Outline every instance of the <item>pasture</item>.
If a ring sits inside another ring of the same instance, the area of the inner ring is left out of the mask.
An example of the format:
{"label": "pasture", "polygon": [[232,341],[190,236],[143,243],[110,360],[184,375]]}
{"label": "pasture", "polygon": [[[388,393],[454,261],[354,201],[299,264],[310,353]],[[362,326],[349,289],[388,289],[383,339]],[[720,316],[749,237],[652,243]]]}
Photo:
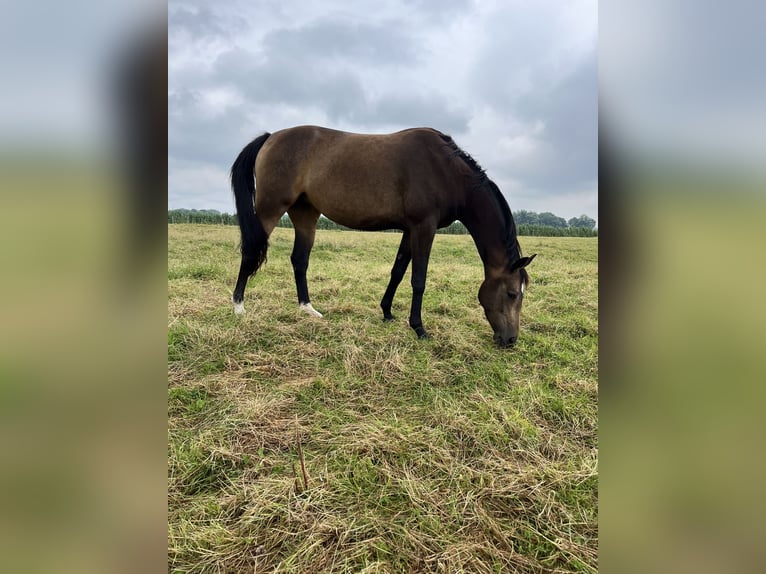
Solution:
{"label": "pasture", "polygon": [[598,534],[597,412],[598,408],[597,238],[519,237],[524,254],[539,253],[530,267],[518,343],[511,349],[497,349],[476,295],[484,273],[471,236],[436,235],[423,302],[423,322],[433,339],[419,341],[407,324],[411,291],[408,272],[393,303],[394,323],[383,323],[380,305],[401,235],[319,230],[307,277],[313,304],[325,317],[317,320],[298,311],[291,264],[292,230],[279,228],[273,233],[267,262],[247,286],[244,317],[232,314],[231,295],[239,265],[239,230],[235,226],[168,225],[168,568],[170,572],[597,572]]}

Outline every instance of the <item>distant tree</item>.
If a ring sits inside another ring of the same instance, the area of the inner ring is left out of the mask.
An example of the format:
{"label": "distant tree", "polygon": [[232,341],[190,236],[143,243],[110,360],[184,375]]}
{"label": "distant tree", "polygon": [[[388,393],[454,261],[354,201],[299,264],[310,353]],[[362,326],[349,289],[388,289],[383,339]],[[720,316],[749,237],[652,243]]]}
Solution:
{"label": "distant tree", "polygon": [[539,214],[539,218],[538,223],[541,225],[564,229],[568,227],[567,221],[563,218],[549,212],[544,212]]}
{"label": "distant tree", "polygon": [[539,225],[539,216],[537,213],[524,210],[518,210],[513,213],[514,219],[517,225]]}
{"label": "distant tree", "polygon": [[588,216],[583,214],[579,217],[575,217],[571,218],[568,222],[569,226],[575,228],[581,228],[594,229],[596,225],[596,221]]}

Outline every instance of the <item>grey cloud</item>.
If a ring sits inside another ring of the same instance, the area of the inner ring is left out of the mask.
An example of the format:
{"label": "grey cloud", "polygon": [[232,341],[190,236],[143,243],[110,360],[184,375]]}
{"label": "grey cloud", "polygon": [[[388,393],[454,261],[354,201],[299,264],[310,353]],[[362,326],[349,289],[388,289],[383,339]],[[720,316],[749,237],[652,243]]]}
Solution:
{"label": "grey cloud", "polygon": [[254,104],[262,103],[278,103],[296,106],[313,106],[322,108],[332,118],[339,119],[352,114],[354,109],[364,104],[364,93],[360,80],[353,73],[342,68],[328,69],[310,65],[281,54],[271,54],[266,58],[261,58],[250,52],[242,50],[235,50],[223,54],[216,64],[216,75],[219,81],[231,84],[241,91],[243,96]]}
{"label": "grey cloud", "polygon": [[457,14],[463,12],[470,14],[471,0],[443,0],[436,2],[429,0],[405,0],[405,5],[433,19],[441,20],[449,17],[453,17]]}
{"label": "grey cloud", "polygon": [[185,6],[178,6],[174,7],[171,5],[168,10],[168,29],[172,31],[184,31],[189,32],[190,36],[198,40],[203,37],[218,36],[225,36],[227,33],[227,29],[216,13],[206,7],[200,7],[195,9],[191,9]]}
{"label": "grey cloud", "polygon": [[200,106],[201,98],[199,92],[194,90],[183,90],[170,94],[168,98],[168,157],[204,163],[211,163],[221,166],[229,166],[239,149],[246,143],[246,139],[256,134],[243,134],[243,119],[246,110],[233,107],[226,109],[212,116]]}
{"label": "grey cloud", "polygon": [[597,178],[597,157],[598,137],[597,133],[598,111],[597,61],[595,50],[568,76],[548,90],[521,98],[513,110],[529,121],[540,120],[546,126],[542,137],[553,155],[540,166],[533,166],[528,170],[522,170],[515,174],[532,187],[558,192]]}
{"label": "grey cloud", "polygon": [[186,114],[196,106],[200,99],[200,95],[198,91],[190,89],[183,89],[173,92],[168,95],[168,111],[170,115],[179,114]]}
{"label": "grey cloud", "polygon": [[448,133],[462,133],[467,130],[470,116],[467,110],[460,107],[450,106],[446,99],[436,94],[421,96],[416,94],[394,93],[383,97],[373,102],[363,108],[361,113],[356,114],[353,119],[366,124],[375,123],[386,125],[399,125],[411,127],[422,126],[432,127]]}
{"label": "grey cloud", "polygon": [[[277,103],[295,106],[311,106],[321,109],[332,120],[358,122],[367,125],[434,125],[446,130],[466,131],[469,117],[466,110],[449,103],[444,97],[435,92],[424,94],[409,92],[409,85],[392,85],[380,95],[370,95],[359,72],[355,72],[352,66],[344,66],[340,61],[330,67],[317,64],[303,48],[297,52],[276,50],[273,43],[268,43],[269,49],[261,55],[239,49],[228,52],[219,57],[215,72],[221,82],[232,82],[253,105],[260,103]],[[341,54],[336,47],[325,48],[325,54]],[[372,51],[365,56],[371,58]]]}
{"label": "grey cloud", "polygon": [[264,42],[265,53],[270,57],[282,59],[286,58],[309,65],[316,65],[317,60],[335,60],[343,63],[354,62],[364,62],[371,65],[387,65],[399,63],[411,63],[416,59],[418,53],[412,35],[408,33],[406,23],[394,21],[375,25],[362,23],[327,21],[318,21],[301,28],[276,30],[266,35]]}

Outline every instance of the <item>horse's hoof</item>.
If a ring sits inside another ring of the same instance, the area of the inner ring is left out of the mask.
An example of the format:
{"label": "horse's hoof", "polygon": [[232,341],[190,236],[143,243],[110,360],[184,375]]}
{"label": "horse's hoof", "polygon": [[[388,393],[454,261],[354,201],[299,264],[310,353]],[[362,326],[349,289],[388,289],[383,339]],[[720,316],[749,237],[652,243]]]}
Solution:
{"label": "horse's hoof", "polygon": [[383,321],[386,322],[393,322],[394,320],[394,319],[393,315],[387,315],[383,317]]}
{"label": "horse's hoof", "polygon": [[244,314],[244,306],[243,302],[236,303],[235,301],[234,306],[234,312],[236,315],[240,315]]}
{"label": "horse's hoof", "polygon": [[323,315],[314,309],[311,303],[301,303],[298,308],[305,313],[311,316],[319,318],[323,318]]}
{"label": "horse's hoof", "polygon": [[426,340],[431,338],[429,334],[426,332],[424,328],[420,327],[419,327],[415,329],[417,335],[419,339],[424,339]]}

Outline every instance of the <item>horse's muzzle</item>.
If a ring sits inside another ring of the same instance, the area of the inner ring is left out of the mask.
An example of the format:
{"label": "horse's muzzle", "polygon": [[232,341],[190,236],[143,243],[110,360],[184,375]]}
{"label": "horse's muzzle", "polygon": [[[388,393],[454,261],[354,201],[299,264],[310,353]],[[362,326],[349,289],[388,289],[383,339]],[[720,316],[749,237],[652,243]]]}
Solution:
{"label": "horse's muzzle", "polygon": [[508,348],[512,347],[516,344],[517,336],[505,337],[495,334],[493,338],[495,342],[499,347]]}

